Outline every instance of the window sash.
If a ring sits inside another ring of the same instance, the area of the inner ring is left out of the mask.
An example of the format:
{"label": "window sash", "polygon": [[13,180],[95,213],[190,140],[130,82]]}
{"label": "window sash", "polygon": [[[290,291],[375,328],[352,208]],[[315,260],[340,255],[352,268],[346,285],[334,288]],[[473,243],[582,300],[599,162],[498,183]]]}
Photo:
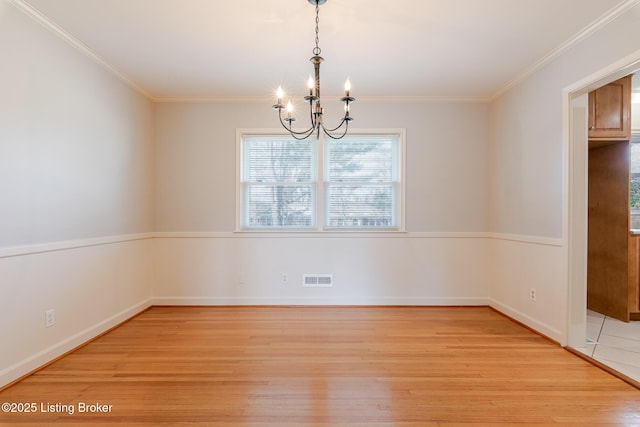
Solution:
{"label": "window sash", "polygon": [[317,161],[315,144],[310,141],[298,141],[288,136],[250,136],[242,139],[241,178],[241,189],[242,229],[312,229],[316,227],[316,198],[317,190],[316,165]]}
{"label": "window sash", "polygon": [[243,183],[244,217],[243,228],[250,229],[313,229],[316,225],[315,205],[316,195],[316,183],[308,183],[284,184],[280,183],[274,184],[259,184]]}
{"label": "window sash", "polygon": [[398,136],[388,135],[349,136],[341,140],[328,142],[325,146],[325,228],[334,229],[399,229],[398,209],[400,188],[399,175],[399,158],[400,144]]}

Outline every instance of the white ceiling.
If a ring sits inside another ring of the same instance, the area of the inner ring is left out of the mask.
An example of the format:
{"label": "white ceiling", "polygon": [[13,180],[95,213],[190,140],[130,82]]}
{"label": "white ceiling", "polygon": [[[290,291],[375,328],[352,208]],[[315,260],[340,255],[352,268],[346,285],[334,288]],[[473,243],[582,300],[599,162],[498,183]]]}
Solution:
{"label": "white ceiling", "polygon": [[[339,96],[346,76],[351,78],[354,97],[438,97],[487,98],[495,95],[551,55],[567,47],[576,36],[585,36],[600,23],[615,16],[615,12],[638,2],[634,0],[329,0],[320,9],[320,45],[324,59],[321,76],[323,94]],[[309,62],[314,44],[315,10],[306,0],[9,0],[55,24],[58,30],[83,45],[97,57],[152,99],[181,98],[269,98],[279,84],[302,95],[313,66]]]}

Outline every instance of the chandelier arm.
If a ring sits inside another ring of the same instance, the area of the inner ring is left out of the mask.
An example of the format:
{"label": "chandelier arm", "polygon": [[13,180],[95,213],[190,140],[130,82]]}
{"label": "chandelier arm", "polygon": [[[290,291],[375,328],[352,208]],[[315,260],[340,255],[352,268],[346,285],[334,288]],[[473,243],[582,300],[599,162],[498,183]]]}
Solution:
{"label": "chandelier arm", "polygon": [[315,130],[312,127],[306,135],[302,136],[297,136],[296,134],[292,133],[291,132],[291,136],[295,139],[300,141],[305,140],[310,136],[312,135]]}
{"label": "chandelier arm", "polygon": [[346,121],[347,125],[351,120],[354,120],[350,118],[348,120],[346,116],[342,118],[338,126],[335,126],[337,127],[331,129],[327,129],[323,126],[324,129],[326,129],[326,132],[334,132],[341,128],[345,123]]}
{"label": "chandelier arm", "polygon": [[[349,121],[345,119],[343,119],[343,121],[338,127],[333,129],[334,130],[328,130],[323,127],[322,125],[322,129],[324,133],[332,139],[336,140],[341,139],[347,134],[349,125]],[[344,132],[339,136],[335,136],[330,133],[331,132],[336,130],[340,128],[346,121],[346,124]]]}
{"label": "chandelier arm", "polygon": [[279,109],[279,120],[281,124],[291,135],[295,137],[295,135],[306,135],[303,139],[307,138],[309,136],[316,130],[316,126],[312,122],[312,127],[306,130],[302,131],[295,131],[291,128],[291,124],[289,122],[289,126],[287,126],[282,118],[281,109]]}

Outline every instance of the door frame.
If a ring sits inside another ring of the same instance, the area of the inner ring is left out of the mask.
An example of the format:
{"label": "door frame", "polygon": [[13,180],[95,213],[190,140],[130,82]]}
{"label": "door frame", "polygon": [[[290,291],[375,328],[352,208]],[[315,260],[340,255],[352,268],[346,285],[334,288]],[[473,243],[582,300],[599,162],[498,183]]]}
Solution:
{"label": "door frame", "polygon": [[634,72],[640,70],[640,49],[608,66],[568,86],[563,89],[563,177],[563,244],[566,249],[564,274],[567,282],[567,310],[561,345],[577,348],[585,346],[586,340],[587,250],[587,205],[588,183],[588,138],[587,134],[588,114],[587,96],[589,92]]}

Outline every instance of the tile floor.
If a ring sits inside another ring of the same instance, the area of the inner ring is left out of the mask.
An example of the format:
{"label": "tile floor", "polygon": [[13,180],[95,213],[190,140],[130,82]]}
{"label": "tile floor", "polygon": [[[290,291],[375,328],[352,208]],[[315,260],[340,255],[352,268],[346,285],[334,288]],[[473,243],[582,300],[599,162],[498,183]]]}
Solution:
{"label": "tile floor", "polygon": [[626,323],[593,311],[587,310],[587,342],[585,347],[579,350],[596,360],[635,380],[640,382],[640,321]]}

